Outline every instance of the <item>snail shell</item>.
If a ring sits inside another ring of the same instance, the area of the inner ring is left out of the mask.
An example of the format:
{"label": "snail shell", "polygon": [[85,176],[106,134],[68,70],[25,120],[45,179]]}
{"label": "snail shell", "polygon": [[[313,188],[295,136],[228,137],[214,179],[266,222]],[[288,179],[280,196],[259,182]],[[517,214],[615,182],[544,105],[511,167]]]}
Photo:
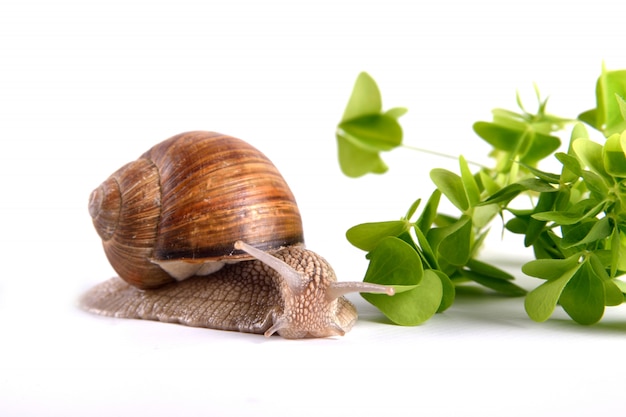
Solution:
{"label": "snail shell", "polygon": [[357,319],[356,308],[342,296],[350,292],[373,292],[393,294],[393,288],[361,282],[338,282],[330,265],[320,256],[304,248],[301,217],[293,195],[283,178],[266,156],[244,141],[218,133],[197,131],[180,134],[156,145],[136,160],[119,169],[90,195],[89,210],[109,261],[119,276],[94,287],[83,296],[80,305],[92,313],[117,317],[157,320],[218,329],[280,335],[287,338],[322,337],[345,334]]}
{"label": "snail shell", "polygon": [[247,253],[233,248],[234,241],[241,240],[266,252],[303,243],[302,220],[295,200],[286,182],[271,161],[256,149],[242,140],[212,132],[188,132],[173,137],[153,147],[137,160],[124,166],[114,173],[90,195],[89,210],[95,227],[103,241],[104,250],[112,266],[122,279],[139,288],[155,288],[172,281],[210,273],[222,267],[224,263],[251,258]]}

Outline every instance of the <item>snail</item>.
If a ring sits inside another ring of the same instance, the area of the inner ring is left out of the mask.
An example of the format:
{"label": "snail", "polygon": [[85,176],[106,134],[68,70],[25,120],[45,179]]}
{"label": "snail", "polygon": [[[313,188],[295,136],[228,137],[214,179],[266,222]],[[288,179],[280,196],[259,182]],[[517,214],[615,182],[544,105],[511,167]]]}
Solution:
{"label": "snail", "polygon": [[393,293],[393,288],[362,282],[338,282],[332,268],[324,258],[305,248],[301,217],[292,192],[277,169],[266,156],[243,140],[212,132],[196,131],[179,134],[156,145],[132,162],[123,166],[90,194],[89,211],[109,262],[119,276],[99,284],[86,292],[79,303],[85,310],[102,315],[173,322],[191,326],[271,335],[275,333],[286,338],[326,337],[345,334],[357,319],[356,309],[343,295],[353,292]]}

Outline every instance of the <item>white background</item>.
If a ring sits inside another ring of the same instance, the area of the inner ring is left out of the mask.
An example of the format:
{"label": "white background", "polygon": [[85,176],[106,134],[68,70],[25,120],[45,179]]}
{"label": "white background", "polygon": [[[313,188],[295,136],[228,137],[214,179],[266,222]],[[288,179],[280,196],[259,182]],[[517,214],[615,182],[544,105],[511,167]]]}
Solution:
{"label": "white background", "polygon": [[[265,152],[282,171],[298,200],[303,215],[308,247],[324,255],[334,266],[341,280],[360,280],[367,266],[362,253],[345,242],[344,231],[358,222],[397,219],[417,197],[427,198],[433,188],[427,172],[436,166],[455,168],[450,161],[400,149],[383,156],[392,169],[386,176],[344,179],[336,161],[334,131],[358,73],[366,69],[380,83],[385,107],[406,106],[410,112],[402,118],[406,143],[486,162],[487,147],[470,130],[475,120],[489,120],[492,107],[514,108],[516,88],[534,109],[533,81],[550,97],[551,112],[571,117],[594,106],[594,86],[604,60],[609,69],[626,68],[623,19],[626,7],[615,1],[563,2],[548,0],[504,1],[203,1],[67,1],[5,0],[0,6],[0,243],[3,269],[0,275],[0,416],[221,415],[482,415],[618,415],[623,407],[626,336],[626,309],[610,308],[601,324],[588,328],[571,323],[561,311],[544,324],[532,323],[523,310],[523,300],[487,295],[461,296],[450,310],[415,328],[390,326],[381,315],[355,295],[362,319],[344,338],[294,341],[148,322],[107,319],[86,314],[75,307],[76,300],[88,287],[113,275],[86,210],[88,194],[113,171],[163,139],[187,130],[213,130],[243,138]],[[514,272],[524,287],[532,288],[539,283],[522,275],[518,267],[532,256],[509,234],[502,241],[496,224],[482,257]]]}

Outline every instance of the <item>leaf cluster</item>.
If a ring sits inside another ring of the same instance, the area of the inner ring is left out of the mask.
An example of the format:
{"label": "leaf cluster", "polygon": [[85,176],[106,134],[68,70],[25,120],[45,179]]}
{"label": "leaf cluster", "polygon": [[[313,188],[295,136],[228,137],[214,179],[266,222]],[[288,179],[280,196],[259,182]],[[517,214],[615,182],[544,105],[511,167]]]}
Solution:
{"label": "leaf cluster", "polygon": [[399,107],[383,112],[381,94],[376,83],[370,75],[364,72],[358,76],[351,96],[342,118],[336,129],[336,134],[339,162],[343,173],[350,177],[358,177],[370,172],[380,174],[387,171],[388,167],[380,157],[380,152],[388,151],[402,144],[403,132],[398,120],[408,110]]}
{"label": "leaf cluster", "polygon": [[525,244],[533,247],[537,259],[523,266],[522,271],[528,275],[547,280],[544,284],[531,291],[525,302],[526,311],[535,321],[544,321],[551,315],[556,305],[560,304],[571,318],[582,324],[591,324],[600,320],[604,312],[604,307],[618,305],[625,301],[617,277],[626,271],[626,195],[623,181],[626,175],[626,132],[612,134],[602,146],[590,139],[583,125],[579,124],[573,130],[568,154],[557,152],[556,156],[562,164],[561,174],[549,174],[536,170],[535,174],[555,186],[553,191],[540,193],[537,205],[531,210],[511,210],[515,217],[505,225],[512,233],[525,233]]}
{"label": "leaf cluster", "polygon": [[[607,137],[604,145],[592,141],[581,122],[573,128],[567,152],[557,152],[562,142],[556,134],[572,121],[546,113],[547,100],[542,100],[537,89],[538,111],[534,113],[527,112],[517,95],[518,112],[501,109],[493,110],[493,121],[474,123],[474,133],[491,145],[495,166],[472,172],[467,161],[460,155],[458,173],[439,168],[431,170],[430,177],[436,187],[417,218],[413,220],[421,203],[419,198],[401,219],[357,225],[346,231],[347,238],[355,246],[366,251],[370,263],[364,281],[396,286],[397,295],[392,297],[370,294],[362,295],[395,323],[405,325],[418,324],[453,305],[457,289],[470,282],[510,296],[523,296],[527,292],[515,284],[513,275],[476,258],[493,219],[507,217],[506,230],[524,235],[524,245],[533,248],[536,259],[523,266],[522,272],[546,281],[528,293],[525,302],[526,312],[535,321],[547,320],[558,304],[578,323],[589,324],[600,321],[606,306],[620,305],[624,300],[625,283],[616,278],[626,272],[626,104],[626,71],[606,71],[604,67],[596,87],[597,108],[580,114],[578,118],[603,133]],[[402,135],[396,118],[407,110],[398,108],[382,114],[379,88],[369,75],[362,73],[357,80],[352,95],[337,131],[340,164],[345,175],[354,176],[387,171],[379,153],[401,145]],[[560,173],[549,173],[538,169],[538,163],[553,155],[561,165]],[[443,195],[459,211],[454,215],[441,213],[438,206]],[[531,207],[514,208],[522,195],[532,202]]]}

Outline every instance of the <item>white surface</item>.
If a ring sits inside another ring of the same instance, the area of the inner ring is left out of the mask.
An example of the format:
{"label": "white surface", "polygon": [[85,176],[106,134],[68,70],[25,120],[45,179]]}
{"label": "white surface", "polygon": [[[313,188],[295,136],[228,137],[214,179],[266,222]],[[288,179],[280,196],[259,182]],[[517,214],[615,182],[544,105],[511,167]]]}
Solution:
{"label": "white surface", "polygon": [[[91,316],[75,309],[75,300],[86,288],[112,275],[86,211],[88,193],[110,174],[157,142],[179,132],[196,129],[216,130],[246,139],[264,151],[282,171],[296,195],[304,217],[308,246],[329,258],[342,280],[360,280],[367,266],[362,255],[342,237],[347,228],[359,222],[398,218],[416,197],[427,198],[433,188],[426,173],[435,166],[452,166],[449,162],[399,149],[384,157],[391,167],[389,175],[352,180],[342,177],[336,164],[334,131],[359,70],[367,70],[380,82],[385,107],[406,106],[411,110],[403,119],[406,143],[483,160],[487,149],[470,131],[474,120],[489,120],[492,107],[512,107],[517,88],[532,106],[534,81],[551,97],[551,111],[570,117],[594,105],[593,87],[603,59],[610,69],[626,68],[623,40],[624,6],[617,2],[499,1],[476,2],[456,1],[218,1],[7,1],[0,4],[0,182],[0,242],[4,267],[0,280],[0,416],[218,415],[423,415],[539,416],[620,414],[622,408],[626,314],[624,307],[610,308],[602,324],[587,328],[570,323],[560,311],[544,325],[531,322],[523,312],[523,300],[474,295],[459,298],[452,309],[415,328],[389,326],[374,309],[355,296],[362,318],[345,338],[293,341],[147,322],[116,320]],[[514,271],[530,256],[510,235],[502,244],[495,229],[484,256]],[[538,284],[516,272],[526,288]]]}

